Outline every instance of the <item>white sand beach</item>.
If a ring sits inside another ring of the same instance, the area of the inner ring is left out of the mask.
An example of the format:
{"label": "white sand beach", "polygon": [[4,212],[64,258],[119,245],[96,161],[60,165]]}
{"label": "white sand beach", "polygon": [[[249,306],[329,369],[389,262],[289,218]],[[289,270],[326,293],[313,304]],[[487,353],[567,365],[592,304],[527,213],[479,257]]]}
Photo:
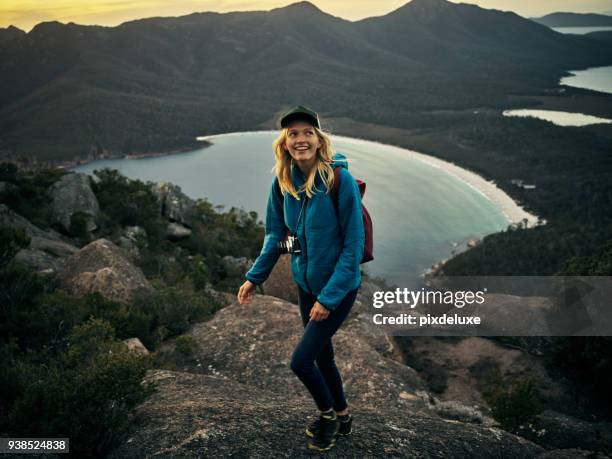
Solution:
{"label": "white sand beach", "polygon": [[541,220],[536,216],[526,211],[505,192],[497,186],[493,181],[489,181],[477,174],[447,161],[428,155],[407,149],[374,141],[366,140],[334,135],[333,137],[347,142],[363,144],[374,144],[383,145],[396,153],[409,155],[418,160],[440,169],[453,176],[461,180],[495,204],[502,212],[510,223],[519,223],[527,218],[527,227],[533,227],[539,224],[545,224],[546,220]]}
{"label": "white sand beach", "polygon": [[[372,144],[383,145],[397,154],[408,155],[433,167],[438,168],[464,182],[496,205],[502,212],[507,219],[509,223],[521,223],[525,218],[527,221],[527,227],[533,227],[539,224],[545,224],[547,220],[541,220],[536,216],[526,211],[505,192],[497,186],[493,181],[489,181],[477,174],[447,161],[428,155],[411,150],[379,142],[336,135],[332,135],[332,138],[336,138],[349,143],[354,143],[364,145]],[[213,141],[215,137],[233,135],[243,135],[251,133],[264,132],[271,132],[278,133],[278,131],[249,131],[197,137],[197,140]]]}

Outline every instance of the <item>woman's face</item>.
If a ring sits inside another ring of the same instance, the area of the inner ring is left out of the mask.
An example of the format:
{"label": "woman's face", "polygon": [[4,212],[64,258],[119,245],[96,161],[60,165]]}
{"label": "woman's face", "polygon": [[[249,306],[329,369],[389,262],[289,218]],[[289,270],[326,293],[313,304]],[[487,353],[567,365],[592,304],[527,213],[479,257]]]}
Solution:
{"label": "woman's face", "polygon": [[321,144],[314,127],[306,122],[300,121],[296,121],[287,126],[287,133],[285,145],[290,155],[298,164],[311,165],[315,163],[318,148],[320,148]]}

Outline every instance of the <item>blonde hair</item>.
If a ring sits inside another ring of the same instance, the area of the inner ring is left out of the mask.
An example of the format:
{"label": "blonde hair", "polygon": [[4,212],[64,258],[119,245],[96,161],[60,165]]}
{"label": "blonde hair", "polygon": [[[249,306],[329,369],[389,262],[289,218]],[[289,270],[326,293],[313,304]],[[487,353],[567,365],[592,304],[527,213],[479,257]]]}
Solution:
{"label": "blonde hair", "polygon": [[317,127],[313,126],[315,132],[319,139],[321,146],[317,150],[315,164],[305,183],[300,186],[299,190],[296,190],[292,178],[292,166],[294,166],[294,161],[286,147],[286,141],[288,133],[288,128],[282,129],[278,138],[274,140],[273,147],[276,160],[275,171],[281,191],[283,195],[287,192],[291,194],[295,199],[299,200],[298,192],[305,191],[308,198],[312,198],[315,192],[319,191],[315,185],[315,181],[317,173],[320,175],[326,187],[326,192],[330,190],[333,184],[334,178],[334,172],[331,165],[334,152],[330,137]]}

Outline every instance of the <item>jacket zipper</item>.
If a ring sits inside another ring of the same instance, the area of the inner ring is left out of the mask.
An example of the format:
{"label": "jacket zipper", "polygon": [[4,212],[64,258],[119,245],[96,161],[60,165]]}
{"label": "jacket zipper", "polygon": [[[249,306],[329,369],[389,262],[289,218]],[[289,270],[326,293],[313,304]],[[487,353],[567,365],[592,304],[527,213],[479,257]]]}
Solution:
{"label": "jacket zipper", "polygon": [[303,224],[304,230],[304,245],[303,252],[306,257],[305,274],[304,278],[308,291],[308,293],[312,294],[312,291],[308,282],[308,260],[307,243],[306,220],[306,215],[310,200],[308,198],[304,193],[304,199],[306,199],[305,204]]}

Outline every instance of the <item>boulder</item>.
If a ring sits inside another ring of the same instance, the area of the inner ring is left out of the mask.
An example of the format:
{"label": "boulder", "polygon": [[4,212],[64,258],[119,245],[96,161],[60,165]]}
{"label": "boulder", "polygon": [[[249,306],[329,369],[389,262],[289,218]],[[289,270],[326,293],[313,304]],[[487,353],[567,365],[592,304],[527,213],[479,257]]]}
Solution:
{"label": "boulder", "polygon": [[241,257],[237,258],[232,256],[227,255],[222,258],[221,262],[223,268],[228,275],[234,277],[242,277],[249,269],[253,263],[253,261],[245,257]]}
{"label": "boulder", "polygon": [[485,416],[477,407],[472,407],[464,405],[456,401],[441,401],[434,397],[434,402],[431,407],[443,418],[460,421],[466,423],[471,423],[492,425],[497,424],[493,419],[493,418]]}
{"label": "boulder", "polygon": [[296,284],[294,283],[291,268],[291,255],[285,254],[280,256],[275,266],[267,279],[262,285],[263,291],[266,295],[277,297],[290,302],[294,304],[298,304],[298,290]]}
{"label": "boulder", "polygon": [[129,348],[127,349],[135,351],[138,353],[144,355],[149,355],[150,353],[147,349],[138,338],[131,338],[123,340],[123,343]]}
{"label": "boulder", "polygon": [[176,241],[184,239],[190,236],[192,234],[192,230],[178,223],[172,222],[167,225],[166,235],[167,239],[171,241]]}
{"label": "boulder", "polygon": [[21,229],[30,237],[30,245],[20,250],[16,255],[14,259],[17,261],[33,268],[40,273],[56,273],[60,271],[64,265],[66,258],[76,252],[78,248],[67,242],[64,242],[59,234],[53,230],[45,231],[39,228],[20,215],[11,210],[8,206],[0,203],[0,226]]}
{"label": "boulder", "polygon": [[160,214],[172,222],[176,222],[186,226],[192,228],[195,215],[195,202],[181,191],[180,186],[165,182],[152,185],[152,191],[157,196],[160,207]]}
{"label": "boulder", "polygon": [[125,228],[124,235],[131,240],[136,243],[141,243],[146,244],[147,234],[146,230],[139,226],[129,226]]}
{"label": "boulder", "polygon": [[61,240],[60,234],[55,231],[45,231],[41,229],[22,216],[18,214],[4,204],[0,204],[0,226],[23,229],[26,234],[30,237],[36,236],[54,240]]}
{"label": "boulder", "polygon": [[144,228],[137,226],[127,226],[122,234],[117,240],[117,245],[123,249],[132,261],[137,262],[140,258],[140,249],[148,247],[146,230]]}
{"label": "boulder", "polygon": [[536,415],[531,421],[520,426],[520,435],[548,448],[577,448],[588,450],[612,453],[612,422],[590,422],[550,410],[546,410]]}
{"label": "boulder", "polygon": [[133,265],[126,257],[122,250],[111,242],[105,239],[99,239],[87,245],[67,259],[63,270],[58,274],[58,278],[63,288],[74,295],[80,296],[94,292],[98,292],[107,299],[124,303],[131,301],[135,295],[151,293],[153,289],[139,268]]}
{"label": "boulder", "polygon": [[70,233],[71,219],[72,215],[78,212],[83,212],[89,215],[86,228],[90,232],[97,228],[96,222],[100,212],[99,204],[96,197],[91,188],[89,175],[81,173],[68,173],[50,187],[48,192],[52,200],[52,207],[53,217],[61,226],[66,232]]}
{"label": "boulder", "polygon": [[29,247],[22,249],[16,254],[15,259],[20,262],[35,269],[39,272],[50,273],[57,273],[63,269],[67,258],[79,250],[76,246],[58,240],[37,236],[32,236]]}
{"label": "boulder", "polygon": [[554,309],[554,305],[550,298],[535,296],[530,297],[495,293],[486,294],[486,300],[481,304],[476,303],[459,308],[452,308],[449,312],[464,316],[479,316],[482,324],[470,332],[466,334],[476,334],[492,336],[546,336],[552,334],[549,325],[549,315]]}

